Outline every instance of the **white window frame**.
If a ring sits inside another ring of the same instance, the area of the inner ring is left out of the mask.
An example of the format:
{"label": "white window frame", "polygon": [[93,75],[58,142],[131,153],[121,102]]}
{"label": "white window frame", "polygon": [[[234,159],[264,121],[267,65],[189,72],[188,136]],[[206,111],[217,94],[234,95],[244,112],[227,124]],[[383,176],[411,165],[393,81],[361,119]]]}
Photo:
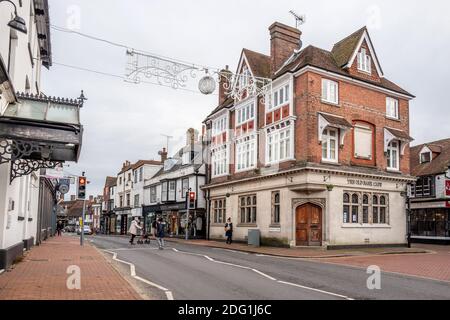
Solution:
{"label": "white window frame", "polygon": [[[387,147],[387,157],[386,155],[387,161],[387,169],[390,170],[399,171],[400,169],[400,141],[396,140],[392,140]],[[393,157],[394,151],[396,155],[394,164]],[[393,145],[395,144],[396,146]]]}
{"label": "white window frame", "polygon": [[223,133],[227,131],[228,127],[227,123],[228,117],[226,114],[217,118],[212,121],[212,135],[215,136],[216,136]]}
{"label": "white window frame", "polygon": [[246,88],[249,84],[250,82],[251,74],[249,69],[245,64],[242,69],[242,72],[239,78],[239,87],[241,90]]}
{"label": "white window frame", "polygon": [[236,168],[236,172],[241,172],[251,170],[256,168],[257,158],[257,141],[256,136],[246,138],[242,139],[236,142],[236,162],[235,160]]}
{"label": "white window frame", "polygon": [[[339,130],[336,128],[331,127],[327,127],[323,132],[322,135],[322,161],[329,162],[337,163],[339,158]],[[335,150],[335,158],[331,158],[331,141],[334,141]],[[324,152],[324,147],[326,147],[326,155],[324,158],[323,150]],[[335,137],[331,136],[331,132],[335,132]]]}
{"label": "white window frame", "polygon": [[[281,106],[286,105],[290,103],[291,92],[289,91],[291,90],[290,83],[286,83],[275,89],[272,95],[272,100],[268,108],[269,111],[276,109]],[[279,98],[281,97],[282,99]]]}
{"label": "white window frame", "polygon": [[211,157],[212,171],[212,177],[214,178],[223,176],[228,175],[228,147],[224,148],[223,147],[219,148],[216,148],[218,149],[212,151]]}
{"label": "white window frame", "polygon": [[149,192],[150,190],[150,203],[156,203],[157,201],[157,187],[155,186],[151,187],[150,186]]}
{"label": "white window frame", "polygon": [[[274,131],[267,134],[266,139],[266,164],[274,164],[293,159],[293,144],[294,136],[293,138],[294,131],[294,127],[291,125]],[[284,150],[284,157],[281,156],[283,152]],[[284,135],[281,139],[281,137],[284,132]]]}
{"label": "white window frame", "polygon": [[339,83],[335,81],[328,79],[323,78],[322,81],[322,101],[324,102],[333,104],[338,105],[339,103]]}
{"label": "white window frame", "polygon": [[358,70],[363,72],[371,74],[371,59],[370,55],[368,55],[366,50],[365,48],[361,48],[361,50],[358,54],[357,62],[358,64]]}
{"label": "white window frame", "polygon": [[390,97],[386,97],[386,117],[398,120],[399,118],[399,103],[398,99],[395,99]]}
{"label": "white window frame", "polygon": [[256,100],[252,100],[240,106],[235,109],[236,119],[236,126],[238,126],[256,119]]}
{"label": "white window frame", "polygon": [[171,180],[169,181],[168,182],[168,201],[176,201],[176,191],[177,181],[175,180]]}

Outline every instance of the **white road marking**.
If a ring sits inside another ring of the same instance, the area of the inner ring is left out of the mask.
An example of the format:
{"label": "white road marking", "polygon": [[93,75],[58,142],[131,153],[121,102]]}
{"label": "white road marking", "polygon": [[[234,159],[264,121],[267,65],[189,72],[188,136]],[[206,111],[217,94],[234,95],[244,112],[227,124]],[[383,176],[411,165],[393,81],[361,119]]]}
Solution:
{"label": "white road marking", "polygon": [[180,253],[192,255],[201,256],[206,258],[212,262],[221,264],[228,265],[244,269],[250,270],[272,281],[275,281],[282,284],[298,287],[304,289],[322,293],[323,294],[329,295],[342,298],[348,300],[355,300],[346,296],[326,291],[293,283],[278,280],[256,269],[245,266],[230,263],[221,261],[215,260],[207,256],[202,254],[198,254],[184,251],[180,251],[174,248],[173,249],[174,251]]}
{"label": "white road marking", "polygon": [[258,270],[254,269],[251,270],[273,281],[274,281],[278,280]]}
{"label": "white road marking", "polygon": [[128,251],[145,250],[157,250],[157,248],[150,247],[148,248],[120,248],[114,249],[112,250],[119,251]]}
{"label": "white road marking", "polygon": [[117,253],[112,251],[106,250],[104,250],[104,251],[113,255],[113,260],[115,260],[122,263],[130,266],[130,273],[133,278],[149,285],[155,287],[164,292],[167,298],[167,300],[174,300],[174,298],[172,292],[168,289],[164,287],[145,279],[136,275],[135,266],[135,265],[131,263],[117,258]]}
{"label": "white road marking", "polygon": [[347,300],[355,300],[353,299],[343,295],[337,294],[330,292],[310,287],[304,286],[298,284],[282,281],[276,281],[279,283],[297,287],[309,290],[319,292],[325,294],[334,296],[346,299]]}

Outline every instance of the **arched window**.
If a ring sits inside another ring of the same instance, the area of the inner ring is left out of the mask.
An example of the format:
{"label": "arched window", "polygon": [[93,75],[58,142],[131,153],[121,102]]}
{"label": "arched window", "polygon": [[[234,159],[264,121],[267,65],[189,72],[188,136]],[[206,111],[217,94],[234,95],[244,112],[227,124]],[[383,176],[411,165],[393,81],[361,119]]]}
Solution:
{"label": "arched window", "polygon": [[373,197],[373,205],[372,222],[374,224],[379,224],[379,208],[378,203],[379,205],[378,197],[379,196],[375,195]]}
{"label": "arched window", "polygon": [[365,194],[363,196],[363,222],[364,224],[368,224],[369,222],[369,195]]}
{"label": "arched window", "polygon": [[350,196],[348,193],[344,193],[343,198],[343,223],[350,223]]}
{"label": "arched window", "polygon": [[379,215],[379,222],[380,224],[384,224],[388,223],[387,218],[387,201],[385,196],[380,196],[380,200]]}

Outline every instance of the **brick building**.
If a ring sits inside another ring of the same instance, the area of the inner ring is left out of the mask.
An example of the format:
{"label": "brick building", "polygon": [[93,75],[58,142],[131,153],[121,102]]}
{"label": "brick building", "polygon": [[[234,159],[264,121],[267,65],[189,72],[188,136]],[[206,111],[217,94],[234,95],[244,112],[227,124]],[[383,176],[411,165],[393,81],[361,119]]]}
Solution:
{"label": "brick building", "polygon": [[411,173],[418,178],[413,186],[412,191],[411,210],[411,229],[412,237],[415,241],[438,242],[450,243],[450,139],[445,139],[415,146],[411,148]]}
{"label": "brick building", "polygon": [[301,49],[301,31],[277,22],[269,27],[271,42],[270,56],[243,48],[235,77],[229,77],[230,71],[225,69],[221,80],[218,105],[204,122],[208,133],[209,184],[205,188],[209,197],[210,238],[223,238],[223,225],[226,217],[231,217],[234,224],[234,238],[245,241],[249,229],[260,229],[263,243],[291,246],[325,246],[330,247],[369,245],[403,245],[406,241],[406,221],[404,192],[410,180],[409,144],[412,140],[409,134],[409,102],[413,96],[385,77],[368,32],[365,27],[336,43],[330,52],[310,45]]}

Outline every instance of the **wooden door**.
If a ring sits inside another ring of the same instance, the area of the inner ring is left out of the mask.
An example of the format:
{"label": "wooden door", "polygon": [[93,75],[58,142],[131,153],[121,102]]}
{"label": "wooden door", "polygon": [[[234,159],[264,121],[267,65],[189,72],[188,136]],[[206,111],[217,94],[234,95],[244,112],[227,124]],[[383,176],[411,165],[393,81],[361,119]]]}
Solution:
{"label": "wooden door", "polygon": [[296,246],[322,246],[322,209],[315,205],[309,203],[296,208]]}

